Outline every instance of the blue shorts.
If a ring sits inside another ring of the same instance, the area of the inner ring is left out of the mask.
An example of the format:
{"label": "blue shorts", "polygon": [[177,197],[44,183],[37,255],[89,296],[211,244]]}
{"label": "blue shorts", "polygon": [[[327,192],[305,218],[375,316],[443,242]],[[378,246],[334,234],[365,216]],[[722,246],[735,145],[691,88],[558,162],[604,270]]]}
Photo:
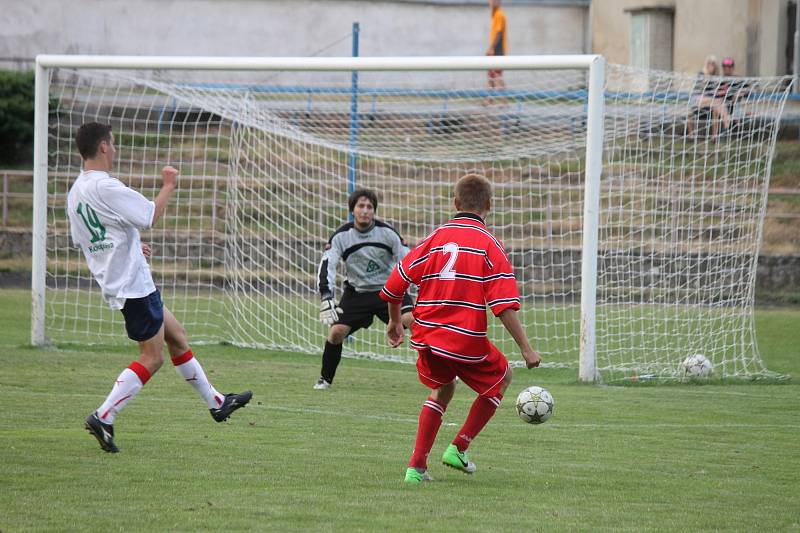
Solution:
{"label": "blue shorts", "polygon": [[159,331],[164,321],[163,304],[160,293],[157,289],[146,297],[140,298],[127,298],[124,306],[121,311],[124,316],[126,330],[129,338],[135,341],[139,342],[148,340],[154,337]]}

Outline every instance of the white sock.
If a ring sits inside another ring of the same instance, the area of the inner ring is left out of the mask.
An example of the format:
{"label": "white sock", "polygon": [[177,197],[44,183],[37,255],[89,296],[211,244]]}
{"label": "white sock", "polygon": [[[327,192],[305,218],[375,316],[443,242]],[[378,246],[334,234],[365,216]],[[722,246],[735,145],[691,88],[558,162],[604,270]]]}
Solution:
{"label": "white sock", "polygon": [[98,418],[104,423],[109,424],[113,424],[114,418],[134,396],[136,396],[150,377],[150,372],[138,362],[134,362],[128,367],[124,369],[117,379],[113,388],[103,403],[96,411]]}
{"label": "white sock", "polygon": [[209,382],[201,365],[189,350],[181,356],[173,357],[172,361],[177,371],[201,396],[205,401],[210,409],[220,407],[224,400],[224,395],[220,394]]}

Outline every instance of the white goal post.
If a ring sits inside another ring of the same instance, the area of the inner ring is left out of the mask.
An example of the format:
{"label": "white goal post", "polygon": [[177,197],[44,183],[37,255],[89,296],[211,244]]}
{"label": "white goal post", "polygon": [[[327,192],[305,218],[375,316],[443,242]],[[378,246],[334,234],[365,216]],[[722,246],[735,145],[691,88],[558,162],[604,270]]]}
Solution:
{"label": "white goal post", "polygon": [[[496,182],[494,215],[488,221],[510,249],[523,294],[523,322],[551,366],[577,367],[580,380],[676,377],[680,360],[693,353],[706,353],[720,377],[768,377],[755,344],[752,317],[755,271],[771,158],[787,88],[784,79],[746,79],[741,99],[724,124],[726,136],[703,128],[698,114],[693,77],[609,65],[598,55],[472,57],[246,58],[41,55],[36,62],[32,303],[32,342],[118,342],[124,331],[98,300],[97,291],[66,235],[63,196],[80,168],[71,138],[82,121],[97,120],[113,123],[120,153],[119,178],[144,192],[157,190],[155,164],[181,164],[178,198],[163,226],[146,234],[164,257],[153,264],[157,285],[167,285],[166,302],[189,327],[191,339],[316,352],[325,334],[314,321],[314,265],[329,235],[346,217],[346,193],[357,183],[379,190],[379,213],[414,242],[443,221],[450,210],[449,187],[463,172],[478,170]],[[374,325],[346,345],[345,355],[410,360],[408,352],[398,357],[382,344],[382,329]],[[486,70],[505,70],[505,88],[486,89]],[[712,342],[695,340],[710,324],[719,330]],[[723,276],[727,283],[707,291],[702,285]],[[499,343],[513,360],[514,348],[506,338]]]}

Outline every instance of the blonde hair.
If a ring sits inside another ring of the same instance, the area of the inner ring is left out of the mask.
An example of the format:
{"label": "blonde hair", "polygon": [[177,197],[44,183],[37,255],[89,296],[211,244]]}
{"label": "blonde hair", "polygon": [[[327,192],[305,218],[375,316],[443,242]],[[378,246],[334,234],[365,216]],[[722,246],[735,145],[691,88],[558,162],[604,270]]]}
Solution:
{"label": "blonde hair", "polygon": [[488,210],[492,194],[492,188],[490,182],[483,176],[476,174],[467,174],[459,179],[455,187],[454,195],[459,204],[459,209],[472,212],[483,212]]}
{"label": "blonde hair", "polygon": [[[719,64],[716,56],[712,54],[706,57],[702,70],[704,74],[709,75],[713,75],[717,73],[718,68]],[[709,73],[708,68],[708,64],[713,62],[714,66],[714,71]]]}

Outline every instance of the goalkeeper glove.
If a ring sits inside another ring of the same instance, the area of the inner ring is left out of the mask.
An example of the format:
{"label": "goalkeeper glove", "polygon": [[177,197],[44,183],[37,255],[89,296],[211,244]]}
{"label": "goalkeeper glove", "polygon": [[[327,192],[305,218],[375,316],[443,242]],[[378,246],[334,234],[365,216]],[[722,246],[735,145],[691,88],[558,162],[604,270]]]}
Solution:
{"label": "goalkeeper glove", "polygon": [[327,326],[331,326],[339,319],[339,315],[343,312],[341,308],[337,307],[333,299],[328,298],[321,301],[320,316],[320,321]]}

